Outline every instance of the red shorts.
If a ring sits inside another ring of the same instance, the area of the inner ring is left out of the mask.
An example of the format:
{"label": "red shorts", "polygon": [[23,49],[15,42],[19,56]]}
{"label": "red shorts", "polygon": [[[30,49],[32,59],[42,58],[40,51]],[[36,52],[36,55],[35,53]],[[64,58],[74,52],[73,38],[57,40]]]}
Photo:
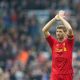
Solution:
{"label": "red shorts", "polygon": [[50,78],[50,80],[73,80],[73,74],[53,74]]}

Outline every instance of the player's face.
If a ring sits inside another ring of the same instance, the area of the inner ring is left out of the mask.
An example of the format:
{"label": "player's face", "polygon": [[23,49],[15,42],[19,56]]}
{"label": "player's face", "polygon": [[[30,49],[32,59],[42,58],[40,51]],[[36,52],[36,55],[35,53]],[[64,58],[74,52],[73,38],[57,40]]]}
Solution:
{"label": "player's face", "polygon": [[56,31],[56,35],[57,39],[64,39],[65,35],[64,31],[62,30],[64,29],[57,29]]}

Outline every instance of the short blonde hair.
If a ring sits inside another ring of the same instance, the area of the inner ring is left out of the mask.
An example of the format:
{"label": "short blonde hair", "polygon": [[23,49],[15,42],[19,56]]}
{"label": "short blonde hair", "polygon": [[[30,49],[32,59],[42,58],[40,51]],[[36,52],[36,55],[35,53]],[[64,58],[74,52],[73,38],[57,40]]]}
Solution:
{"label": "short blonde hair", "polygon": [[67,31],[66,27],[63,25],[58,25],[56,29],[63,29],[63,30],[66,34]]}

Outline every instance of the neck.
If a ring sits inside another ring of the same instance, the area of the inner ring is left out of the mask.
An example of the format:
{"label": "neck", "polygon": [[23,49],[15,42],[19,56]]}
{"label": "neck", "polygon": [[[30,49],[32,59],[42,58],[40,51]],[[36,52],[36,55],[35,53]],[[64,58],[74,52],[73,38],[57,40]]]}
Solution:
{"label": "neck", "polygon": [[63,42],[64,40],[64,38],[60,39],[58,39],[59,42]]}

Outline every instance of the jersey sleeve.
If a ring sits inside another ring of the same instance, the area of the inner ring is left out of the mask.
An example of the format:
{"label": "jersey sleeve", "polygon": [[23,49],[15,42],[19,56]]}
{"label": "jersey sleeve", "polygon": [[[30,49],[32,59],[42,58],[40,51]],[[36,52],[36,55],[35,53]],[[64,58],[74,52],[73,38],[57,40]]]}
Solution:
{"label": "jersey sleeve", "polygon": [[46,39],[51,48],[52,48],[55,41],[54,36],[53,38],[50,34]]}
{"label": "jersey sleeve", "polygon": [[72,48],[74,44],[74,35],[72,35],[71,37],[70,35],[70,39],[68,36],[67,41],[68,43]]}

